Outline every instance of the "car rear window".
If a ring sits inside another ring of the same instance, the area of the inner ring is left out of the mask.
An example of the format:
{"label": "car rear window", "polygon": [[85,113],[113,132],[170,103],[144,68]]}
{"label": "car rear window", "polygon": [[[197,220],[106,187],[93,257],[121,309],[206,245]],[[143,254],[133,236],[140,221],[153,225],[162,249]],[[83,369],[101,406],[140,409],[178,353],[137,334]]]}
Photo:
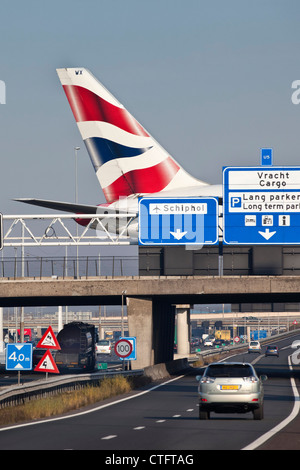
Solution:
{"label": "car rear window", "polygon": [[109,346],[109,342],[110,341],[102,340],[98,342],[98,345],[105,346]]}
{"label": "car rear window", "polygon": [[253,375],[253,371],[250,365],[244,364],[214,364],[216,365],[211,365],[206,369],[205,375],[213,378],[220,377],[249,377]]}

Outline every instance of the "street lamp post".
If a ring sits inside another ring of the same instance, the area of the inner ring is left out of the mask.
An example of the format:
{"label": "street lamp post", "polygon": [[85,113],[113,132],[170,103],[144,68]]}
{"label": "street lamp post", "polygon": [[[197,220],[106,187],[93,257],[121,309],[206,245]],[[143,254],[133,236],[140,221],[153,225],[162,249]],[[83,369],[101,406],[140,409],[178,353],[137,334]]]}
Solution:
{"label": "street lamp post", "polygon": [[[74,148],[75,152],[75,202],[77,205],[78,201],[78,161],[77,163],[78,157],[78,152],[80,149],[80,147],[76,147]],[[76,278],[78,279],[79,272],[78,259],[78,224],[76,224],[76,262]]]}
{"label": "street lamp post", "polygon": [[76,147],[74,148],[75,152],[75,202],[78,203],[78,166],[77,162],[78,158],[78,152],[80,149],[80,147]]}
{"label": "street lamp post", "polygon": [[127,292],[128,291],[124,290],[122,292],[122,301],[121,318],[121,337],[124,337],[124,294],[125,296]]}
{"label": "street lamp post", "polygon": [[[122,301],[121,318],[121,336],[123,339],[124,335],[124,294],[125,296],[127,292],[128,291],[124,290],[122,292]],[[125,370],[125,359],[123,359],[122,364],[122,369]]]}

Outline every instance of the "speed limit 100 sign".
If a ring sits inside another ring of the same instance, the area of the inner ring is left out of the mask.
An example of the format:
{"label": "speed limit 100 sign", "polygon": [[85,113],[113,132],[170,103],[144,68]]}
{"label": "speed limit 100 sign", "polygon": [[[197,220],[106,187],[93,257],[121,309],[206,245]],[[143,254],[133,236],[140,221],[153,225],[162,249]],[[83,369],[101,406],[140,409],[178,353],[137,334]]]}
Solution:
{"label": "speed limit 100 sign", "polygon": [[132,351],[132,346],[131,342],[125,339],[120,339],[122,340],[117,341],[114,348],[117,355],[122,358],[125,358],[131,355]]}

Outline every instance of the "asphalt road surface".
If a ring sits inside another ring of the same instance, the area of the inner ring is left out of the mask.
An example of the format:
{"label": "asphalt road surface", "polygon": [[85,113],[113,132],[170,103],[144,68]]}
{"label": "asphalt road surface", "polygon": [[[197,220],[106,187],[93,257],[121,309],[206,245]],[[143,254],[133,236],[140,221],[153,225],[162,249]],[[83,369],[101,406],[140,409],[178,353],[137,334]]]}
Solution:
{"label": "asphalt road surface", "polygon": [[[288,356],[295,352],[291,345],[295,337],[276,342],[280,349],[280,357],[267,357],[253,353],[236,355],[229,360],[252,362],[258,374],[268,374],[268,380],[264,382],[265,394],[264,419],[260,421],[253,420],[253,413],[241,414],[219,414],[211,413],[211,420],[199,421],[198,413],[197,383],[195,377],[199,369],[184,376],[175,377],[158,385],[150,385],[147,389],[136,391],[120,398],[106,401],[95,406],[64,417],[6,428],[0,428],[0,450],[14,450],[102,450],[111,453],[117,450],[126,452],[142,450],[161,451],[238,450],[246,448],[280,424],[292,413],[295,403],[288,362]],[[296,386],[299,386],[299,366],[294,364]],[[272,442],[272,435],[269,436],[268,445]],[[263,448],[263,439],[257,448]]]}

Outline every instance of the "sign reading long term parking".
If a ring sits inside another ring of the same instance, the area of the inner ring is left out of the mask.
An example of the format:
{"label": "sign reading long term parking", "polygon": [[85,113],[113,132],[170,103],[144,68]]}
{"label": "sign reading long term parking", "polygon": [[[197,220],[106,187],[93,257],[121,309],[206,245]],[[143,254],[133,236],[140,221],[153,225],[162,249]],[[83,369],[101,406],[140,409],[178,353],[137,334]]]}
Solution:
{"label": "sign reading long term parking", "polygon": [[223,169],[224,239],[224,244],[245,244],[268,245],[300,244],[300,167],[265,167],[227,167]]}

